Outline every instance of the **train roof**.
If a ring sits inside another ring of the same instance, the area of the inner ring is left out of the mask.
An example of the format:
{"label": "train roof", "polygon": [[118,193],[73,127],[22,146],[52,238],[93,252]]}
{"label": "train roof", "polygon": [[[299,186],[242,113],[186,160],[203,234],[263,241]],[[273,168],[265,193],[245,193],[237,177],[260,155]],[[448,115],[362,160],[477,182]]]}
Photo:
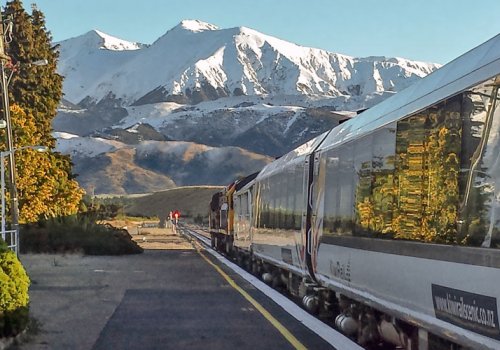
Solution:
{"label": "train roof", "polygon": [[340,125],[333,129],[321,146],[329,147],[345,142],[396,121],[406,116],[416,113],[462,92],[495,76],[500,74],[500,33],[489,40],[455,59],[407,88]]}
{"label": "train roof", "polygon": [[[256,180],[256,176],[246,183],[241,187],[235,191],[234,195],[238,195],[247,191],[253,186]],[[258,174],[259,173],[255,174],[258,175]]]}
{"label": "train roof", "polygon": [[257,180],[261,179],[261,178],[270,176],[274,173],[299,162],[305,161],[306,157],[319,147],[325,138],[331,131],[331,130],[319,135],[289,152],[284,155],[271,163],[266,165],[258,175]]}
{"label": "train roof", "polygon": [[249,175],[237,181],[235,187],[235,191],[239,191],[240,190],[249,183],[256,178],[259,172],[255,172],[255,173]]}

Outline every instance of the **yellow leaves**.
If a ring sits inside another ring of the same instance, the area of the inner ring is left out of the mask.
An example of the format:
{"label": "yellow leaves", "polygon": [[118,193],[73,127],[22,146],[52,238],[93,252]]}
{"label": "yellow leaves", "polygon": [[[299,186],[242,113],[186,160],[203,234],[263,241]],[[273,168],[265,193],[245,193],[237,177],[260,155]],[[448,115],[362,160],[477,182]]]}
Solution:
{"label": "yellow leaves", "polygon": [[360,201],[357,205],[359,216],[359,222],[362,227],[366,228],[370,228],[371,224],[371,220],[373,217],[373,206],[368,197],[365,197],[363,201]]}
{"label": "yellow leaves", "polygon": [[[24,149],[15,152],[17,180],[16,181],[19,201],[20,223],[32,222],[36,221],[41,217],[51,217],[75,214],[78,210],[79,204],[83,195],[83,191],[75,180],[70,179],[71,163],[67,157],[49,152],[45,153],[40,153],[30,149]],[[15,104],[10,107],[15,137],[13,146],[17,149],[27,146],[41,145],[41,134],[37,129],[34,116],[26,112]]]}
{"label": "yellow leaves", "polygon": [[23,267],[17,258],[16,254],[9,250],[8,251],[0,252],[0,286],[3,288],[0,288],[0,314],[6,311],[12,311],[18,309],[16,308],[27,306],[29,300],[28,289],[30,282],[28,277]]}

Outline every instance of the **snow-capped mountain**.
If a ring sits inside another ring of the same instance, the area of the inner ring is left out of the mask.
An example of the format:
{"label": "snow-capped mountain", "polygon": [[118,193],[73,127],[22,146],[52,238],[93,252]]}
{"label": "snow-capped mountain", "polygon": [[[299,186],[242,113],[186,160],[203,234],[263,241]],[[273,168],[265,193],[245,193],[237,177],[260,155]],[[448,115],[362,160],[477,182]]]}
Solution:
{"label": "snow-capped mountain", "polygon": [[92,31],[82,36],[61,42],[59,71],[65,78],[64,86],[65,98],[76,104],[87,98],[96,103],[109,96],[113,96],[125,105],[167,102],[195,103],[227,96],[252,95],[277,95],[288,96],[305,95],[317,98],[347,96],[359,96],[363,99],[374,93],[398,91],[437,68],[436,64],[417,62],[399,58],[376,57],[356,58],[319,49],[304,47],[275,38],[245,27],[222,29],[210,24],[194,20],[185,20],[169,31],[149,46],[126,42],[97,31]]}
{"label": "snow-capped mountain", "polygon": [[[58,149],[73,156],[76,167],[82,178],[92,178],[93,168],[112,163],[108,159],[119,159],[121,163],[129,161],[149,172],[158,172],[169,179],[159,179],[157,183],[169,185],[172,177],[177,184],[201,184],[199,174],[204,173],[203,181],[207,184],[225,184],[229,176],[257,171],[272,158],[261,157],[259,162],[253,162],[257,154],[276,157],[333,127],[343,120],[354,116],[358,110],[368,108],[399,91],[438,68],[437,64],[411,61],[403,58],[370,57],[359,58],[301,46],[244,27],[221,29],[214,25],[195,20],[184,20],[150,45],[124,41],[95,30],[59,43],[60,57],[58,71],[64,78],[64,100],[53,124],[55,131],[76,134],[79,138],[72,138],[59,134]],[[173,175],[177,170],[148,162],[136,162],[140,157],[138,152],[149,141],[158,147],[149,147],[148,158],[160,161],[168,159],[158,154],[172,154],[176,142],[196,143],[198,151],[205,154],[224,154],[227,158],[206,156],[195,166],[173,162],[185,169],[181,176]],[[210,174],[201,171],[199,165],[209,161]],[[241,168],[240,160],[255,167]],[[186,171],[198,172],[198,179],[189,175]],[[134,191],[124,184],[123,192]],[[201,150],[200,145],[206,145],[210,150]],[[136,185],[135,190],[148,187]],[[235,147],[249,151],[235,151]],[[96,187],[90,180],[85,183]],[[104,151],[96,154],[96,148]],[[225,161],[232,158],[231,165]]]}

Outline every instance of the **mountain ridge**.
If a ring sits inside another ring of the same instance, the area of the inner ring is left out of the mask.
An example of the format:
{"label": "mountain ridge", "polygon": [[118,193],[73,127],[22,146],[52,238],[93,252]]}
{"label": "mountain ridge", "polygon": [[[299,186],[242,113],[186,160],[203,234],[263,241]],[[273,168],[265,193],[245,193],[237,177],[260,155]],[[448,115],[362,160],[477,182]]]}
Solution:
{"label": "mountain ridge", "polygon": [[[138,47],[134,50],[110,50],[116,62],[85,88],[81,89],[71,84],[76,66],[81,72],[93,68],[80,64],[77,55],[71,55],[66,48],[82,38],[78,37],[61,42],[60,68],[61,74],[66,76],[64,89],[68,100],[76,104],[87,97],[97,102],[111,95],[126,105],[136,104],[147,95],[162,91],[162,99],[155,98],[154,102],[180,101],[193,104],[222,97],[240,95],[314,95],[327,98],[354,94],[366,96],[379,91],[397,91],[406,86],[405,80],[409,78],[422,77],[438,67],[434,64],[380,56],[358,58],[294,44],[259,32],[251,28],[241,27],[222,29],[202,21],[190,20],[182,22],[159,38],[150,46],[138,46],[134,43],[126,44],[125,40],[114,38],[124,47]],[[100,32],[103,37],[112,37]]]}
{"label": "mountain ridge", "polygon": [[[95,30],[59,43],[60,58],[57,72],[65,76],[63,88],[64,96],[53,125],[58,142],[57,150],[72,155],[79,182],[88,190],[92,189],[96,193],[136,193],[183,185],[225,185],[237,176],[258,171],[267,163],[305,142],[401,90],[438,68],[437,64],[413,61],[397,57],[373,56],[358,58],[294,44],[245,27],[223,28],[198,20],[185,20],[166,32],[150,45],[128,42]],[[120,171],[116,181],[99,181],[95,175],[112,176],[113,167]]]}

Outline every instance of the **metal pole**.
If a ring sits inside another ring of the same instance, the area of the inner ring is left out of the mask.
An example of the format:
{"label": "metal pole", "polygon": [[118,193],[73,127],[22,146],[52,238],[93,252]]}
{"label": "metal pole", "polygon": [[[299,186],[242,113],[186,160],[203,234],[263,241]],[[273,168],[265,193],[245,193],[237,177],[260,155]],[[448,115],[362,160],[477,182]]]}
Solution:
{"label": "metal pole", "polygon": [[5,54],[4,45],[4,33],[2,17],[0,12],[0,52],[1,70],[0,75],[2,94],[2,101],[4,118],[6,123],[6,130],[7,152],[9,152],[9,176],[10,180],[9,184],[9,188],[11,203],[12,229],[16,230],[16,238],[18,235],[19,226],[18,224],[19,218],[16,179],[16,173],[14,153],[12,127],[10,113],[10,109],[8,91],[8,84],[5,72],[5,65],[9,57]]}
{"label": "metal pole", "polygon": [[1,212],[1,228],[2,238],[5,242],[6,238],[5,221],[5,175],[4,177],[5,171],[4,157],[5,153],[1,151],[0,156],[1,163],[0,166],[0,170],[1,176],[0,174],[1,190],[1,207],[2,205]]}
{"label": "metal pole", "polygon": [[[5,63],[2,59],[1,64],[1,70],[0,74],[1,76],[2,96],[3,112],[6,123],[6,136],[8,157],[9,179],[9,190],[11,202],[12,229],[18,232],[18,221],[19,217],[18,210],[18,204],[16,180],[16,173],[13,142],[12,127],[10,113],[9,100],[5,72],[4,67]],[[1,37],[0,40],[4,40]]]}

